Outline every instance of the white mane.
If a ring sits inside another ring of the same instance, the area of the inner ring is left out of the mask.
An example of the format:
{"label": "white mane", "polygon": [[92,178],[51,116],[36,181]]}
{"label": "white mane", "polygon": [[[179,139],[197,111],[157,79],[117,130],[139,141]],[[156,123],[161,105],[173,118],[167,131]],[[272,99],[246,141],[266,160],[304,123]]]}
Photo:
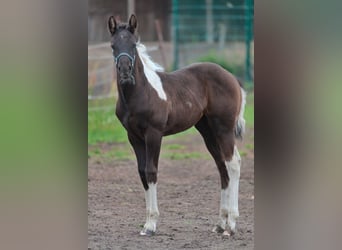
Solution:
{"label": "white mane", "polygon": [[146,48],[143,44],[139,43],[138,42],[136,46],[138,53],[138,54],[142,62],[144,68],[144,72],[146,77],[148,81],[151,85],[156,91],[158,95],[161,99],[166,100],[167,98],[163,88],[162,83],[160,78],[156,72],[163,72],[164,68],[158,64],[152,61],[150,57],[147,53],[147,49]]}
{"label": "white mane", "polygon": [[141,60],[143,61],[144,66],[145,68],[145,66],[151,70],[155,71],[164,72],[164,68],[160,65],[152,61],[151,57],[147,54],[147,50],[145,45],[144,45],[139,42],[138,42],[136,46],[139,55]]}

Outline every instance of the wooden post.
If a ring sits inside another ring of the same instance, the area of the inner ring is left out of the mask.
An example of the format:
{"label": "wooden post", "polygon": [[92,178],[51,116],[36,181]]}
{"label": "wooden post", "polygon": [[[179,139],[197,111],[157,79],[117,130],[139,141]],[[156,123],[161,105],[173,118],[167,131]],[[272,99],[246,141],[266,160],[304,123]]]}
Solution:
{"label": "wooden post", "polygon": [[251,0],[247,0],[246,3],[245,16],[245,38],[246,50],[245,69],[245,81],[252,81],[251,62],[251,50],[252,30],[251,28],[252,24],[252,8],[253,4]]}
{"label": "wooden post", "polygon": [[128,1],[127,4],[127,18],[128,18],[133,14],[135,14],[135,0],[126,0]]}
{"label": "wooden post", "polygon": [[155,22],[156,29],[158,38],[159,46],[159,48],[161,55],[163,67],[166,68],[167,64],[166,66],[166,61],[165,52],[163,46],[163,37],[161,28],[160,23],[158,19],[156,19]]}
{"label": "wooden post", "polygon": [[214,37],[213,32],[214,28],[213,19],[213,8],[212,10],[213,1],[211,0],[206,0],[206,33],[207,43],[212,44],[214,41]]}
{"label": "wooden post", "polygon": [[172,0],[172,29],[173,37],[172,35],[173,45],[173,70],[174,70],[178,69],[179,65],[179,11],[178,0]]}
{"label": "wooden post", "polygon": [[222,51],[223,51],[225,43],[226,37],[226,25],[224,23],[220,23],[219,26],[219,50]]}

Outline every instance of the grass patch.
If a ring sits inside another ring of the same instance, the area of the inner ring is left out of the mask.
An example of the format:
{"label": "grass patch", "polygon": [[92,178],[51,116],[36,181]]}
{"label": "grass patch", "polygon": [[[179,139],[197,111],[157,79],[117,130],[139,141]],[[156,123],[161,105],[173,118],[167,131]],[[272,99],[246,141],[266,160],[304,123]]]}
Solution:
{"label": "grass patch", "polygon": [[119,160],[126,160],[135,159],[134,153],[133,155],[132,152],[128,150],[111,150],[113,151],[106,152],[103,156],[107,158],[113,158]]}
{"label": "grass patch", "polygon": [[179,153],[177,153],[179,152],[169,152],[165,153],[162,153],[161,156],[163,158],[174,160],[191,159],[201,159],[206,158],[205,155],[198,152]]}
{"label": "grass patch", "polygon": [[254,149],[254,145],[252,144],[246,144],[245,147],[250,150],[253,150]]}
{"label": "grass patch", "polygon": [[243,157],[247,155],[247,152],[243,151],[240,151],[239,153],[241,157]]}
{"label": "grass patch", "polygon": [[88,150],[88,158],[94,157],[94,156],[102,154],[101,153],[101,152],[99,148],[95,148],[91,150]]}
{"label": "grass patch", "polygon": [[130,148],[128,145],[124,147],[121,146],[119,149],[114,148],[109,151],[103,152],[99,149],[97,148],[88,150],[88,158],[97,158],[99,157],[103,159],[107,159],[126,160],[135,159],[135,156],[130,149]]}
{"label": "grass patch", "polygon": [[164,139],[169,140],[177,139],[187,136],[196,134],[199,132],[195,129],[197,128],[192,127],[182,132],[176,134],[170,135],[169,135]]}
{"label": "grass patch", "polygon": [[245,108],[244,117],[246,121],[246,126],[249,127],[254,127],[254,93],[252,93],[247,95]]}
{"label": "grass patch", "polygon": [[128,142],[127,135],[125,130],[116,116],[114,110],[114,106],[113,109],[101,110],[88,111],[88,144],[95,144],[99,142]]}
{"label": "grass patch", "polygon": [[185,149],[185,146],[178,144],[168,144],[170,145],[166,145],[165,148],[169,150],[180,150]]}

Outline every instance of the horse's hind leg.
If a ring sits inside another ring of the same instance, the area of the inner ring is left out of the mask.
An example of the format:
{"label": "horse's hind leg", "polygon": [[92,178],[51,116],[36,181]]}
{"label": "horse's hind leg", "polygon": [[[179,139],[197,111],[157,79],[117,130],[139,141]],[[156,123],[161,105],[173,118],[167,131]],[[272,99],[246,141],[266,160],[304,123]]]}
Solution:
{"label": "horse's hind leg", "polygon": [[237,148],[235,144],[234,130],[229,130],[216,128],[217,139],[224,157],[229,178],[229,183],[227,188],[222,190],[221,195],[221,210],[224,209],[228,214],[228,225],[231,232],[234,233],[236,230],[236,220],[239,215],[238,203],[239,187],[240,172],[241,158]]}
{"label": "horse's hind leg", "polygon": [[207,119],[207,117],[203,117],[195,126],[199,131],[204,139],[207,147],[209,151],[214,158],[219,171],[221,179],[221,196],[219,218],[218,224],[213,231],[221,233],[230,234],[226,229],[232,232],[235,232],[236,219],[239,215],[238,208],[238,194],[240,170],[240,157],[237,149],[235,145],[234,133],[226,127],[216,125],[213,121]]}
{"label": "horse's hind leg", "polygon": [[196,128],[201,134],[204,139],[207,148],[210,153],[214,159],[218,168],[221,180],[221,200],[220,205],[219,220],[218,225],[214,227],[213,232],[224,233],[225,231],[228,220],[228,192],[227,192],[229,180],[228,171],[226,167],[224,159],[224,155],[222,154],[220,146],[216,138],[215,133],[209,125],[206,117],[203,117],[195,126]]}

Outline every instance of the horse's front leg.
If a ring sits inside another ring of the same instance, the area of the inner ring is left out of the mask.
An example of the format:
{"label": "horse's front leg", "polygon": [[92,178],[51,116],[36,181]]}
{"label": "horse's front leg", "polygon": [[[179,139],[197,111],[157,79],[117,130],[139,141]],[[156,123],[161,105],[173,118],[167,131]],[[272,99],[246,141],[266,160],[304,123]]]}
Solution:
{"label": "horse's front leg", "polygon": [[148,188],[145,172],[146,162],[146,148],[145,141],[134,135],[135,134],[128,133],[128,138],[134,150],[136,156],[138,168],[139,175],[145,190],[145,192]]}
{"label": "horse's front leg", "polygon": [[146,154],[146,164],[145,173],[147,184],[147,190],[145,191],[146,207],[147,219],[143,229],[140,234],[150,236],[155,234],[157,222],[159,215],[157,200],[157,179],[158,163],[160,151],[162,135],[160,131],[150,128],[146,132],[145,136]]}

